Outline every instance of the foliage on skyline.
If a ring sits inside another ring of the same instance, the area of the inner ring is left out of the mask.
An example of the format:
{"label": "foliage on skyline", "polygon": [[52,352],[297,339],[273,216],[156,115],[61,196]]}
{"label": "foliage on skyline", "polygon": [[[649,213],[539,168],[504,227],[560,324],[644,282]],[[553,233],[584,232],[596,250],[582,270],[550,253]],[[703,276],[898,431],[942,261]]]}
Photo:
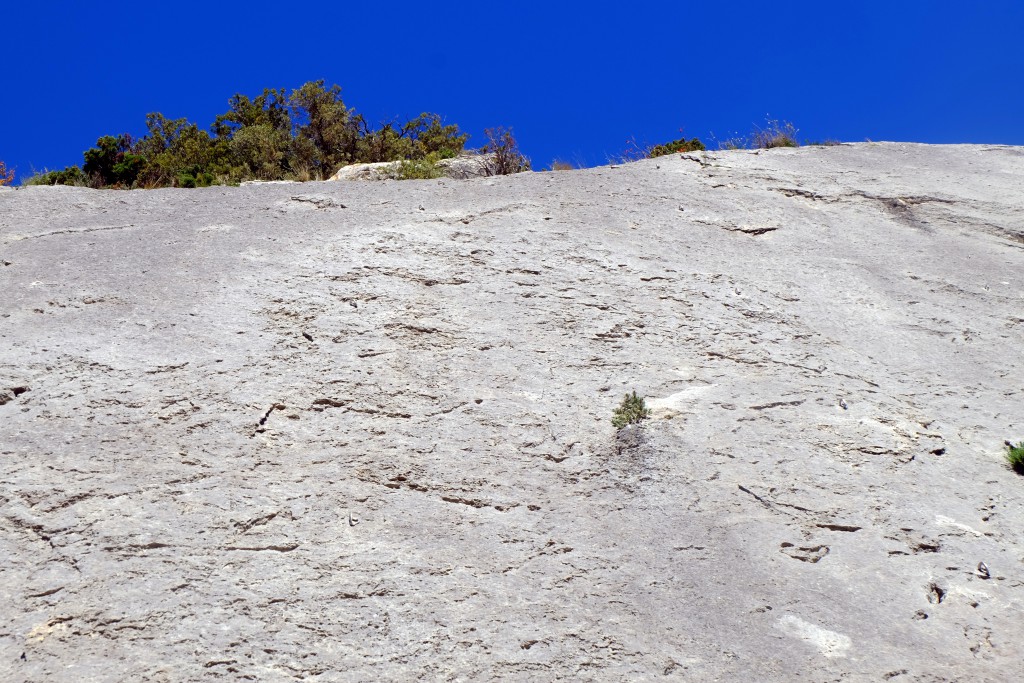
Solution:
{"label": "foliage on skyline", "polygon": [[216,184],[233,184],[246,180],[324,180],[346,164],[365,162],[435,159],[455,156],[462,151],[469,136],[456,125],[446,125],[439,114],[425,112],[403,123],[387,122],[376,128],[343,101],[339,85],[326,87],[323,80],[308,82],[289,93],[284,89],[267,89],[254,98],[238,93],[229,100],[229,110],[216,117],[208,132],[186,118],[170,119],[157,111],[146,116],[146,134],[139,139],[127,134],[100,136],[95,146],[84,152],[83,165],[42,173],[29,180],[28,184],[67,184],[103,188],[201,187]]}

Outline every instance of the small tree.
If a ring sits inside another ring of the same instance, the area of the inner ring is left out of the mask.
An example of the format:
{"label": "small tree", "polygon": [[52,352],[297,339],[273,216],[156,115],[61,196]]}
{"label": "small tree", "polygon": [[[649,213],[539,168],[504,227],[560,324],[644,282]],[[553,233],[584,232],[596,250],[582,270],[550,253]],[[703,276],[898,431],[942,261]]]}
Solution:
{"label": "small tree", "polygon": [[613,426],[620,430],[631,424],[636,424],[649,417],[651,412],[647,407],[643,397],[639,397],[634,390],[631,394],[627,393],[620,404],[614,411],[612,421]]}
{"label": "small tree", "polygon": [[244,169],[243,176],[264,180],[281,180],[284,176],[284,161],[291,142],[287,132],[276,129],[267,123],[242,127],[235,132],[229,143],[233,161]]}
{"label": "small tree", "polygon": [[393,123],[386,123],[376,130],[372,130],[365,120],[360,119],[360,136],[357,144],[356,161],[364,163],[374,163],[409,159],[414,157],[414,144],[405,127],[396,128]]}
{"label": "small tree", "polygon": [[285,89],[264,89],[262,94],[252,99],[240,93],[235,94],[229,101],[229,111],[217,116],[211,128],[217,138],[231,138],[238,131],[247,127],[264,125],[288,135],[291,131],[291,119],[289,113],[289,102]]}
{"label": "small tree", "polygon": [[119,136],[103,136],[97,140],[97,146],[84,152],[84,172],[92,180],[93,184],[99,187],[115,185],[130,188],[145,165],[145,157],[134,151],[134,141],[130,134],[123,134]]}
{"label": "small tree", "polygon": [[229,154],[228,140],[213,140],[207,132],[185,118],[169,119],[160,113],[151,113],[146,116],[149,134],[136,144],[134,150],[145,158],[146,164],[139,175],[138,184],[144,187],[178,186],[189,187],[210,185],[214,181],[213,170],[219,165],[227,165]]}
{"label": "small tree", "polygon": [[517,142],[513,135],[512,130],[501,127],[485,129],[485,135],[488,140],[482,150],[486,154],[493,154],[495,173],[499,175],[508,175],[530,170],[530,162],[519,150]]}
{"label": "small tree", "polygon": [[463,150],[469,135],[459,131],[459,127],[455,124],[445,125],[441,116],[435,113],[426,112],[404,124],[403,129],[413,140],[414,144],[413,158],[421,159],[435,153],[440,159],[455,157]]}
{"label": "small tree", "polygon": [[329,177],[339,166],[356,161],[359,128],[361,118],[345,105],[341,97],[341,87],[336,85],[326,89],[323,80],[308,82],[298,89],[293,91],[289,99],[294,135],[293,151],[297,165],[310,169],[317,177]]}

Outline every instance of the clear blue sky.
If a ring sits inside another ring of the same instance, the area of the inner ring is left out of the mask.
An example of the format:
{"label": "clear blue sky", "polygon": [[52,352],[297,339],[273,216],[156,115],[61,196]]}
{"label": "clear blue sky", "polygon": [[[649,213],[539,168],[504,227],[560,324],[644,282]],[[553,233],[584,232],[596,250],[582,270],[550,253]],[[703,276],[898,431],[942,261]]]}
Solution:
{"label": "clear blue sky", "polygon": [[470,145],[483,144],[482,129],[492,125],[511,126],[536,169],[547,166],[555,157],[597,165],[624,148],[630,135],[653,144],[677,137],[680,126],[688,136],[727,138],[771,117],[795,122],[802,138],[821,138],[1024,144],[1024,1],[1018,0],[703,1],[645,2],[480,2],[227,2],[33,2],[21,0],[2,9],[4,64],[0,92],[0,157],[20,173],[81,163],[81,155],[101,134],[144,133],[144,115],[153,110],[208,126],[236,91],[255,96],[265,87],[293,88],[316,78],[341,85],[346,102],[374,121],[434,110],[472,134]]}

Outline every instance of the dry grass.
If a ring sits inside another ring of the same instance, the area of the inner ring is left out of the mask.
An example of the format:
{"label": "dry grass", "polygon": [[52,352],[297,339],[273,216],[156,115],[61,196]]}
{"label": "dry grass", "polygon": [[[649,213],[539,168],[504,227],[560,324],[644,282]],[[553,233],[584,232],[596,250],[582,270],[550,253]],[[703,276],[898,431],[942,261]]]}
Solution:
{"label": "dry grass", "polygon": [[[746,137],[736,136],[718,142],[718,148],[725,150],[750,149],[766,149],[786,147],[799,147],[800,143],[797,136],[799,131],[791,122],[774,119],[767,119],[764,126],[755,126],[754,130]],[[835,141],[830,140],[821,144],[840,144]]]}
{"label": "dry grass", "polygon": [[756,127],[751,136],[751,147],[765,149],[784,147],[799,147],[801,143],[797,142],[797,130],[791,122],[768,119],[764,128]]}

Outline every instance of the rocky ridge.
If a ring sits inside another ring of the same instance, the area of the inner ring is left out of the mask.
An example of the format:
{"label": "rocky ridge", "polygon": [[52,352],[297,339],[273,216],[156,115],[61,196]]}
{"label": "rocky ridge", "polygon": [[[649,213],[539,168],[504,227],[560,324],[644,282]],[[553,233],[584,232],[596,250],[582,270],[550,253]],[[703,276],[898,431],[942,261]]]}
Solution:
{"label": "rocky ridge", "polygon": [[[1024,675],[1018,640],[1024,620],[1024,479],[1004,466],[1003,441],[1024,439],[1024,191],[1024,148],[866,143],[838,147],[696,153],[581,171],[466,180],[303,184],[128,192],[34,187],[0,193],[0,590],[0,679],[14,681],[367,680],[1008,681]],[[616,435],[609,420],[624,391],[647,395],[653,419]]]}

